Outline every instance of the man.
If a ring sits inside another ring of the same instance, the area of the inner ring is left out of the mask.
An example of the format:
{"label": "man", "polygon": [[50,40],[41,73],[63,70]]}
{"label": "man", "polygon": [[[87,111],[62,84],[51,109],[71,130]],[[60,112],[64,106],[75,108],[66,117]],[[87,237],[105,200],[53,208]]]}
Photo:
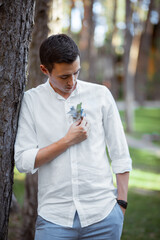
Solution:
{"label": "man", "polygon": [[[80,69],[80,54],[77,46],[71,38],[64,34],[58,34],[47,38],[40,47],[41,71],[48,76],[48,81],[34,89],[25,92],[22,103],[15,146],[15,159],[16,165],[20,172],[34,172],[38,169],[38,214],[35,237],[36,240],[52,240],[66,239],[70,240],[83,239],[105,239],[116,240],[120,239],[122,230],[124,213],[127,206],[127,198],[129,171],[131,170],[131,160],[125,138],[123,129],[115,103],[109,91],[106,87],[95,84],[84,82],[77,79]],[[109,163],[106,152],[106,143],[110,154],[112,168],[117,180],[117,191],[114,187]],[[75,114],[82,114],[76,121]]]}

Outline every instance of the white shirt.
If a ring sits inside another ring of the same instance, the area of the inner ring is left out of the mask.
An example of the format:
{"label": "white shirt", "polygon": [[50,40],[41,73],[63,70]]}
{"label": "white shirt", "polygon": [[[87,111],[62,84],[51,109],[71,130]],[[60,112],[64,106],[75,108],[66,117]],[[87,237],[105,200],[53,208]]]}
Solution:
{"label": "white shirt", "polygon": [[68,99],[65,99],[53,90],[48,81],[38,87],[25,92],[21,108],[18,126],[18,129],[15,146],[15,160],[17,169],[21,172],[34,172],[38,169],[34,169],[35,158],[39,149],[47,146],[55,142],[64,137],[73,121],[71,116],[68,113],[73,105],[75,107],[81,102],[87,118],[91,126],[89,137],[84,141],[69,148],[63,153],[50,162],[41,166],[38,170],[38,214],[48,221],[64,226],[72,227],[75,213],[77,209],[82,227],[90,225],[103,219],[110,213],[116,202],[117,193],[112,180],[112,174],[106,151],[106,144],[107,144],[111,162],[112,169],[115,174],[125,172],[131,170],[131,160],[122,125],[116,105],[109,91],[106,87],[96,84],[89,83],[77,80],[77,86]]}

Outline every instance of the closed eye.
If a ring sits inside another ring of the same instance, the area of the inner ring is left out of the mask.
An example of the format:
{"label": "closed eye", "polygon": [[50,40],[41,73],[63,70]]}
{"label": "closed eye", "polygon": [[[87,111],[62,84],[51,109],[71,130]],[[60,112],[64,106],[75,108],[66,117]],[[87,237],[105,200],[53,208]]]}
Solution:
{"label": "closed eye", "polygon": [[78,71],[73,74],[76,75],[80,72],[80,68]]}
{"label": "closed eye", "polygon": [[[71,76],[70,74],[68,75],[63,75],[59,77],[64,80]],[[77,75],[80,71],[80,68],[77,72],[73,73],[73,75]]]}
{"label": "closed eye", "polygon": [[66,75],[68,76],[62,76],[59,78],[63,79],[66,79],[71,75]]}

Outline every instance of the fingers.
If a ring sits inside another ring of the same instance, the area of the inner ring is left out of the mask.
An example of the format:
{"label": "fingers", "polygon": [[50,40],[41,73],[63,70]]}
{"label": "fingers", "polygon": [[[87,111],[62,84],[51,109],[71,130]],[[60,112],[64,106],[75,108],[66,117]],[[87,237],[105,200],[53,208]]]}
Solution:
{"label": "fingers", "polygon": [[81,124],[79,124],[83,127],[85,127],[85,126],[87,123],[86,117],[85,119],[84,117],[81,121]]}
{"label": "fingers", "polygon": [[82,118],[84,119],[82,120],[80,126],[84,128],[83,129],[87,132],[88,135],[90,129],[90,125],[86,118]]}
{"label": "fingers", "polygon": [[90,125],[86,118],[81,119],[83,120],[79,120],[73,123],[72,127],[76,127],[77,128],[78,127],[79,128],[81,132],[86,132],[87,136],[88,136],[90,129]]}
{"label": "fingers", "polygon": [[84,119],[74,122],[70,127],[67,133],[67,136],[69,140],[71,145],[77,144],[83,141],[88,138],[89,134],[89,124],[87,120],[87,119],[84,118]]}
{"label": "fingers", "polygon": [[81,124],[82,120],[79,120],[73,123],[74,124],[77,126],[79,126]]}

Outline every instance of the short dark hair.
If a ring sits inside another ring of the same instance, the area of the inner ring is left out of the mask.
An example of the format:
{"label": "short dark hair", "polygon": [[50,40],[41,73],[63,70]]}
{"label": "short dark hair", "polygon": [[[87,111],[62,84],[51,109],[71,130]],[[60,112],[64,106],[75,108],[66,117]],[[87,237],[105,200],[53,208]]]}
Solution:
{"label": "short dark hair", "polygon": [[54,67],[54,63],[71,63],[75,61],[78,55],[79,57],[80,55],[80,53],[78,48],[76,44],[70,37],[65,34],[57,34],[49,37],[45,40],[41,44],[39,52],[41,64],[43,64],[48,70],[51,74],[51,72]]}

